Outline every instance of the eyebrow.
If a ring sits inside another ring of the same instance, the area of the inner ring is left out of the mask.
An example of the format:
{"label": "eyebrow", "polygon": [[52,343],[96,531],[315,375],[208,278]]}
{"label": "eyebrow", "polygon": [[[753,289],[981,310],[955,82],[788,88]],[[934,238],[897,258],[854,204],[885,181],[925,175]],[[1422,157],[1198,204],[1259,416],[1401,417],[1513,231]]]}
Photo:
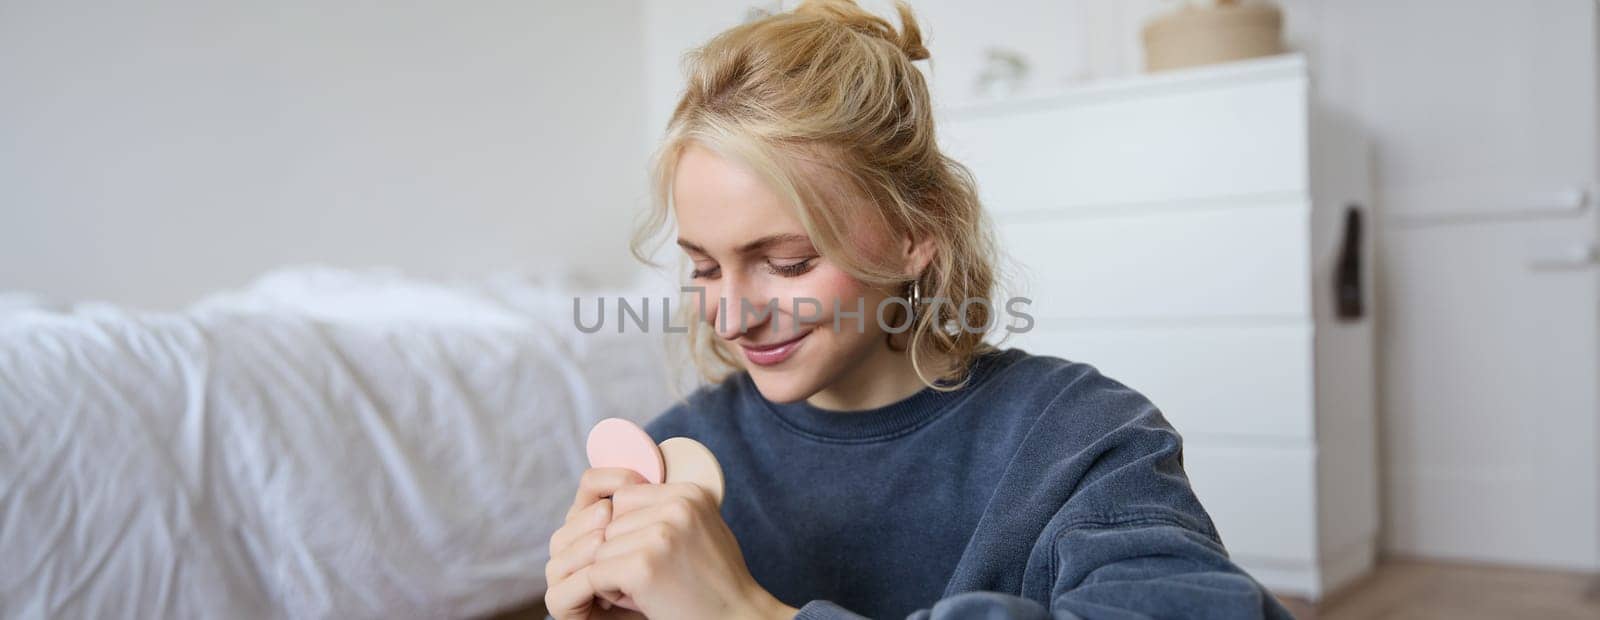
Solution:
{"label": "eyebrow", "polygon": [[[740,254],[750,254],[772,246],[786,243],[801,242],[809,243],[809,238],[805,235],[790,233],[783,233],[765,236],[739,246],[735,251]],[[703,254],[709,254],[704,248],[692,242],[679,238],[676,243],[681,247],[699,252]]]}

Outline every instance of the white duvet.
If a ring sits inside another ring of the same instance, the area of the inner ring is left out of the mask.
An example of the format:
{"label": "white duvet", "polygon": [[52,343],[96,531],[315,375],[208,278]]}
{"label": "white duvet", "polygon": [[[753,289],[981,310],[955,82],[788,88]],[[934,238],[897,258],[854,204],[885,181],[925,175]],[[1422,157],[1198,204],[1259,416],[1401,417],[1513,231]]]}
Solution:
{"label": "white duvet", "polygon": [[[80,306],[67,312],[0,304],[0,617],[468,618],[541,597],[548,535],[559,524],[585,462],[582,439],[593,422],[612,415],[646,422],[672,401],[660,353],[661,334],[582,334],[571,325],[571,287],[506,277],[472,286],[418,283],[393,274],[315,270],[275,273],[243,291],[216,296],[179,313],[138,313],[107,306]],[[645,285],[601,294],[663,294]]]}

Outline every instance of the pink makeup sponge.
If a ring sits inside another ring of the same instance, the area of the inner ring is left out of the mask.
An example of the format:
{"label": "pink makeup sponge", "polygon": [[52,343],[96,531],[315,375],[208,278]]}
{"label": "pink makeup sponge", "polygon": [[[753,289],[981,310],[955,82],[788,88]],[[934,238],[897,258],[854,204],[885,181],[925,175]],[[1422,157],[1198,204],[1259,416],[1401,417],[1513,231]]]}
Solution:
{"label": "pink makeup sponge", "polygon": [[621,418],[607,418],[597,423],[589,432],[586,449],[590,467],[622,467],[636,471],[651,483],[662,483],[665,479],[666,468],[661,451],[647,432],[635,423]]}

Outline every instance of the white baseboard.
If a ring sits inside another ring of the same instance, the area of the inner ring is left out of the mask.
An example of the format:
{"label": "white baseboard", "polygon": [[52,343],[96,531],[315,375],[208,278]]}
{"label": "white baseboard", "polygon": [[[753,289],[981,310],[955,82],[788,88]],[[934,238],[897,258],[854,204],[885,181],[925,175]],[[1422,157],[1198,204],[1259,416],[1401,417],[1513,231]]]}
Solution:
{"label": "white baseboard", "polygon": [[1372,570],[1376,561],[1376,542],[1370,538],[1329,553],[1322,554],[1320,563],[1304,562],[1288,562],[1278,559],[1243,556],[1234,556],[1233,560],[1274,593],[1301,597],[1313,602],[1320,600],[1323,596],[1358,579]]}

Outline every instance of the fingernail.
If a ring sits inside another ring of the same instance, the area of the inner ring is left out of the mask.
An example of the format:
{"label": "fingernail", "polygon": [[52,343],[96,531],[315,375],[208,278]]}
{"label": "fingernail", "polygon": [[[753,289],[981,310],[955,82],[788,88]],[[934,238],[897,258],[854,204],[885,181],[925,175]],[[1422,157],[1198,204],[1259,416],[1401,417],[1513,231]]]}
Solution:
{"label": "fingernail", "polygon": [[605,524],[608,520],[609,507],[605,505],[601,505],[601,507],[596,510],[592,519],[592,523],[597,526]]}

